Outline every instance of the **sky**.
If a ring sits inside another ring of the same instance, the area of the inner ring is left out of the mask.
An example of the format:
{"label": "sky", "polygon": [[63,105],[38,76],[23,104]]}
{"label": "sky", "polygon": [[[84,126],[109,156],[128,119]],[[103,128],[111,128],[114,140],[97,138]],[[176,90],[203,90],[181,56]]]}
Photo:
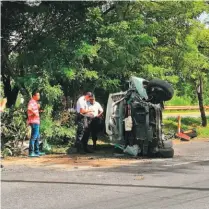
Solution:
{"label": "sky", "polygon": [[209,26],[209,14],[205,12],[203,12],[198,19],[203,23],[205,23],[207,20],[207,24],[205,25]]}

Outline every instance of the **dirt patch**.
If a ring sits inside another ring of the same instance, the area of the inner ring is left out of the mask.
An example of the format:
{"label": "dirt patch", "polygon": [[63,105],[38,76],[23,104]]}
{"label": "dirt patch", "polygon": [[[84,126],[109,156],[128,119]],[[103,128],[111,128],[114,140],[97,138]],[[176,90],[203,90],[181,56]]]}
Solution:
{"label": "dirt patch", "polygon": [[110,167],[123,165],[133,163],[135,163],[139,161],[138,159],[132,159],[108,158],[104,158],[88,156],[78,156],[58,155],[46,155],[48,156],[43,156],[38,158],[20,157],[9,157],[3,160],[3,164],[6,166],[7,165],[19,165],[34,166],[55,167],[70,168],[74,168],[99,167]]}
{"label": "dirt patch", "polygon": [[68,154],[55,154],[43,156],[35,158],[31,158],[26,156],[22,157],[8,157],[3,160],[3,164],[6,166],[18,165],[22,165],[30,167],[42,167],[63,168],[63,169],[70,168],[80,168],[87,168],[110,167],[115,167],[128,164],[135,163],[141,161],[143,162],[147,160],[145,159],[137,158],[133,158],[130,156],[123,155],[125,156],[117,155],[117,156],[113,154],[113,147],[112,145],[104,144],[99,144],[96,152],[95,152],[91,154],[84,155],[72,154],[66,155]]}
{"label": "dirt patch", "polygon": [[[102,151],[98,152],[100,153],[95,153],[91,155],[79,155],[75,154],[69,155],[64,154],[48,155],[36,158],[22,157],[8,157],[3,160],[3,165],[6,166],[19,165],[23,165],[31,167],[42,167],[63,168],[63,169],[70,168],[75,168],[73,169],[82,168],[86,168],[109,167],[116,167],[118,166],[131,164],[139,162],[148,162],[152,160],[150,159],[132,158],[129,156],[117,157],[112,154],[109,153],[111,153],[109,147],[108,147]],[[203,138],[196,138],[188,142],[182,141],[177,139],[173,140],[174,145],[182,144],[186,144],[196,142],[209,142],[209,139]]]}

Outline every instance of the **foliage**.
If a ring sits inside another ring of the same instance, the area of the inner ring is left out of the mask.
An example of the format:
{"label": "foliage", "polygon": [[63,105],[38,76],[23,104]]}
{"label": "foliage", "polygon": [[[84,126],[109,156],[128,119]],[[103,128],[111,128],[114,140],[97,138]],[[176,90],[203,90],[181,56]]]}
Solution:
{"label": "foliage", "polygon": [[[131,1],[117,2],[89,1],[71,2],[59,1],[55,2],[43,1],[36,5],[32,5],[18,1],[3,1],[2,6],[2,78],[4,94],[8,101],[8,107],[12,107],[16,103],[18,108],[22,105],[19,101],[20,95],[24,98],[26,108],[33,88],[39,88],[41,92],[41,107],[46,111],[42,115],[41,131],[44,138],[49,139],[53,142],[61,143],[63,136],[72,139],[75,133],[75,128],[73,116],[66,113],[66,109],[74,106],[79,95],[86,91],[95,92],[97,100],[105,106],[108,98],[108,93],[125,90],[126,82],[131,75],[139,76],[149,80],[157,77],[169,81],[174,87],[176,91],[175,97],[166,104],[180,105],[197,103],[197,88],[202,78],[203,84],[202,100],[209,104],[208,84],[209,74],[208,60],[209,56],[209,30],[197,20],[201,13],[209,11],[209,3],[202,1],[168,1],[164,2],[156,1]],[[62,107],[63,97],[66,101],[66,106]]]}
{"label": "foliage", "polygon": [[2,113],[1,118],[1,137],[2,149],[7,148],[7,150],[10,149],[10,154],[11,152],[14,156],[15,155],[21,152],[21,142],[22,142],[26,139],[27,135],[27,130],[25,109],[22,107],[18,108],[14,108],[8,109],[4,112]]}
{"label": "foliage", "polygon": [[53,135],[54,125],[53,120],[51,116],[52,112],[52,107],[50,106],[46,106],[45,109],[45,111],[41,117],[41,121],[40,132],[42,133],[42,137],[45,138],[51,138]]}
{"label": "foliage", "polygon": [[59,114],[58,118],[57,116],[55,121],[54,119],[53,121],[52,112],[52,107],[48,106],[45,107],[45,112],[43,113],[41,122],[40,131],[43,138],[49,139],[49,142],[53,144],[61,143],[62,145],[64,139],[67,138],[72,141],[75,137],[75,129],[74,120],[73,122],[74,117],[71,117],[70,119],[69,113],[67,116],[63,117],[62,116],[66,115],[66,114],[65,110],[55,114]]}
{"label": "foliage", "polygon": [[4,98],[3,84],[4,83],[0,82],[0,95],[1,99]]}
{"label": "foliage", "polygon": [[[203,2],[115,2],[109,3],[96,2],[42,2],[37,6],[31,7],[23,3],[19,4],[15,3],[3,3],[3,13],[5,12],[5,20],[9,21],[6,12],[9,5],[16,11],[10,18],[10,28],[5,24],[3,28],[8,28],[3,32],[5,43],[13,50],[10,54],[10,60],[14,70],[15,78],[15,82],[26,88],[34,83],[40,83],[47,75],[49,84],[61,86],[65,96],[69,96],[74,101],[85,90],[89,90],[101,93],[101,88],[104,96],[111,92],[117,91],[124,88],[125,81],[132,75],[136,75],[148,78],[160,77],[173,83],[177,88],[182,90],[181,84],[182,82],[182,66],[187,66],[192,63],[186,57],[191,57],[185,44],[189,39],[187,35],[191,30],[198,31],[199,27],[195,19],[204,11],[207,11],[208,5]],[[8,38],[15,29],[18,35],[14,36],[13,40],[17,42],[16,47],[12,47]],[[208,45],[203,41],[207,34],[206,30],[200,37],[199,43],[203,46]],[[20,22],[23,27],[16,28],[16,22]],[[102,102],[105,102],[107,98],[104,98]],[[17,79],[23,79],[23,82]],[[30,93],[31,86],[28,91]]]}
{"label": "foliage", "polygon": [[182,96],[182,97],[174,95],[174,96],[171,100],[166,102],[165,105],[178,106],[182,106],[186,105],[185,106],[195,105],[198,103],[194,101],[188,96]]}
{"label": "foliage", "polygon": [[208,138],[209,134],[209,126],[205,127],[199,127],[197,128],[197,132],[199,137]]}

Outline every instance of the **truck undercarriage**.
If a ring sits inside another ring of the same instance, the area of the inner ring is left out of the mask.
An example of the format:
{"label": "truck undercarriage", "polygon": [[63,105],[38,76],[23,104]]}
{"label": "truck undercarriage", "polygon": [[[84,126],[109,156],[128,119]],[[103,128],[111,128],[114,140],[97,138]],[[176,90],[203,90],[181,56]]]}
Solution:
{"label": "truck undercarriage", "polygon": [[131,76],[128,91],[111,94],[109,96],[106,115],[106,131],[112,141],[120,144],[125,146],[123,147],[138,145],[139,149],[138,155],[152,157],[156,156],[169,157],[173,157],[174,153],[172,146],[172,141],[166,138],[164,134],[162,129],[163,125],[162,120],[163,102],[171,99],[173,95],[173,88],[165,81],[155,79],[150,82],[144,79]]}

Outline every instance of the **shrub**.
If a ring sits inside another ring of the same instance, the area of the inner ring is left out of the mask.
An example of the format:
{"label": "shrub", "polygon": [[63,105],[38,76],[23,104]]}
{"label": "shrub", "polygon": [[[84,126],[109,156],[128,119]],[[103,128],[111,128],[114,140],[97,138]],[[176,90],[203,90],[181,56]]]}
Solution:
{"label": "shrub", "polygon": [[41,123],[40,130],[41,128],[41,134],[43,138],[48,140],[51,144],[61,144],[71,141],[69,140],[74,140],[75,136],[75,132],[74,115],[65,110],[58,111],[56,112],[54,118],[56,119],[53,119],[52,114],[52,107],[50,106],[46,106],[45,111],[45,113],[40,117],[42,118]]}
{"label": "shrub", "polygon": [[[26,121],[26,112],[24,108],[22,107],[18,108],[12,107],[14,108],[8,109],[2,113],[1,118],[1,135],[2,149],[7,149],[8,153],[12,153],[12,155],[16,155],[20,153],[21,153],[22,144],[25,139],[26,139],[27,135],[27,130],[28,132]],[[10,150],[9,152],[8,150],[9,148]]]}

